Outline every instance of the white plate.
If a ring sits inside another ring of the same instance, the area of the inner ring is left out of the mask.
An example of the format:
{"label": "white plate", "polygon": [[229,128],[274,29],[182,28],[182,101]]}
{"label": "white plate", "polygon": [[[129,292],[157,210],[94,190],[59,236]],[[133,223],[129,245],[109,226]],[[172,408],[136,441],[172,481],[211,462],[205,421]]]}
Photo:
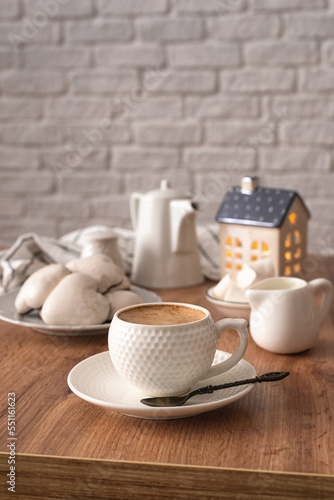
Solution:
{"label": "white plate", "polygon": [[[19,315],[15,310],[14,303],[18,291],[16,291],[0,296],[0,319],[7,322],[15,324],[20,326],[29,327],[39,332],[51,335],[66,336],[83,336],[107,333],[109,329],[110,323],[106,323],[94,325],[76,326],[58,326],[45,324],[40,317],[38,311],[36,310],[24,315]],[[161,298],[153,292],[144,289],[136,286],[131,286],[131,290],[141,296],[145,303],[154,302],[160,302]]]}
{"label": "white plate", "polygon": [[249,321],[251,308],[249,302],[238,302],[226,301],[218,299],[211,295],[212,291],[214,287],[212,287],[206,292],[206,296],[207,300],[213,304],[221,311],[224,316],[234,318],[240,318],[245,319]]}
{"label": "white plate", "polygon": [[[253,389],[255,384],[235,387],[208,394],[195,396],[189,400],[183,406],[164,408],[155,408],[144,405],[140,401],[144,396],[138,392],[118,375],[113,365],[108,351],[90,357],[77,364],[68,375],[68,385],[75,394],[84,400],[99,406],[104,407],[131,417],[160,420],[175,419],[193,416],[223,407],[243,397]],[[215,385],[255,377],[256,373],[253,367],[246,360],[241,360],[232,369],[225,373],[208,380],[203,380],[194,385],[193,389],[210,384]],[[230,354],[217,349],[214,362],[217,363],[230,356]]]}

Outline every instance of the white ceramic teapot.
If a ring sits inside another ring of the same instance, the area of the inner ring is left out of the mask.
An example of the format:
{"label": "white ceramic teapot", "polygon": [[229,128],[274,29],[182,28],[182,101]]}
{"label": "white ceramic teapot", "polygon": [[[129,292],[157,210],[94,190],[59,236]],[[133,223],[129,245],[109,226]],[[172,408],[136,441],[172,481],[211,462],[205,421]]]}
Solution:
{"label": "white ceramic teapot", "polygon": [[333,287],[330,281],[320,278],[307,282],[299,278],[287,277],[277,277],[263,280],[245,292],[251,305],[250,326],[250,332],[253,339],[259,346],[271,352],[284,354],[301,352],[310,348],[314,345],[321,325],[324,321],[332,303],[333,293]]}
{"label": "white ceramic teapot", "polygon": [[152,288],[173,288],[190,286],[203,282],[203,277],[200,266],[200,261],[195,228],[195,218],[197,210],[196,204],[192,202],[191,197],[171,187],[168,181],[162,180],[160,189],[152,190],[145,194],[132,193],[130,200],[130,212],[133,226],[136,232],[136,237],[131,279],[135,283],[142,286]]}

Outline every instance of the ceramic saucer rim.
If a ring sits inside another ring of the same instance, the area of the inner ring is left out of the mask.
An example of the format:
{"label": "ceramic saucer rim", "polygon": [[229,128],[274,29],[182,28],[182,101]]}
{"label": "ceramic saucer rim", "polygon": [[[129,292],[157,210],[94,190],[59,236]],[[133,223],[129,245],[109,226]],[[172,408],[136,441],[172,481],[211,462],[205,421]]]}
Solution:
{"label": "ceramic saucer rim", "polygon": [[207,290],[206,295],[208,299],[217,305],[221,306],[237,308],[243,309],[245,308],[250,309],[250,305],[249,302],[228,301],[217,298],[210,294],[210,292],[215,287],[212,287]]}
{"label": "ceramic saucer rim", "polygon": [[[139,402],[144,396],[138,392],[136,394],[131,387],[131,391],[138,400],[135,404],[129,404],[109,402],[92,397],[76,387],[73,381],[73,376],[78,373],[81,369],[88,367],[91,362],[96,360],[100,357],[108,357],[109,362],[115,376],[125,387],[130,389],[130,385],[117,374],[112,364],[108,350],[86,358],[75,365],[68,374],[67,382],[72,392],[82,399],[88,402],[132,417],[154,419],[160,420],[189,417],[217,409],[232,403],[246,396],[254,388],[255,384],[251,384],[240,387],[239,391],[233,395],[228,397],[222,397],[217,400],[191,404],[191,400],[183,406],[154,408],[145,405]],[[249,372],[247,378],[256,377],[256,372],[253,366],[243,358],[230,370],[237,369],[238,365],[244,365]],[[231,354],[224,351],[219,350],[215,353],[223,357]],[[204,385],[200,380],[195,386]]]}

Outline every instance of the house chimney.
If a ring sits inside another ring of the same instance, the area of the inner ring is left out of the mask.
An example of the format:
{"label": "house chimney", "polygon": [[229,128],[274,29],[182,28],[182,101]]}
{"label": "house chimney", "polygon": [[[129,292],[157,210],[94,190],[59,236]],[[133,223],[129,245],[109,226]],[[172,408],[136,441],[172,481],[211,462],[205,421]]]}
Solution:
{"label": "house chimney", "polygon": [[256,189],[259,185],[259,177],[255,176],[246,176],[242,178],[241,185],[241,191],[250,193],[256,190]]}

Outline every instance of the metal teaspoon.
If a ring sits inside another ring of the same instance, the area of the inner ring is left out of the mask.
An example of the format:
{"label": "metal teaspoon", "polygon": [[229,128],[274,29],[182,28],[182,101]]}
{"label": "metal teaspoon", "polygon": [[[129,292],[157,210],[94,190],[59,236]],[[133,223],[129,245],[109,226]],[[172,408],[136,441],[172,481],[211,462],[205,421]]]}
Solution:
{"label": "metal teaspoon", "polygon": [[187,394],[174,396],[154,397],[141,399],[141,403],[149,406],[158,407],[163,407],[182,406],[187,400],[196,395],[201,394],[209,394],[215,391],[241,385],[246,385],[252,383],[270,382],[282,380],[289,375],[289,372],[271,372],[252,378],[223,384],[214,386],[210,385],[197,389]]}

